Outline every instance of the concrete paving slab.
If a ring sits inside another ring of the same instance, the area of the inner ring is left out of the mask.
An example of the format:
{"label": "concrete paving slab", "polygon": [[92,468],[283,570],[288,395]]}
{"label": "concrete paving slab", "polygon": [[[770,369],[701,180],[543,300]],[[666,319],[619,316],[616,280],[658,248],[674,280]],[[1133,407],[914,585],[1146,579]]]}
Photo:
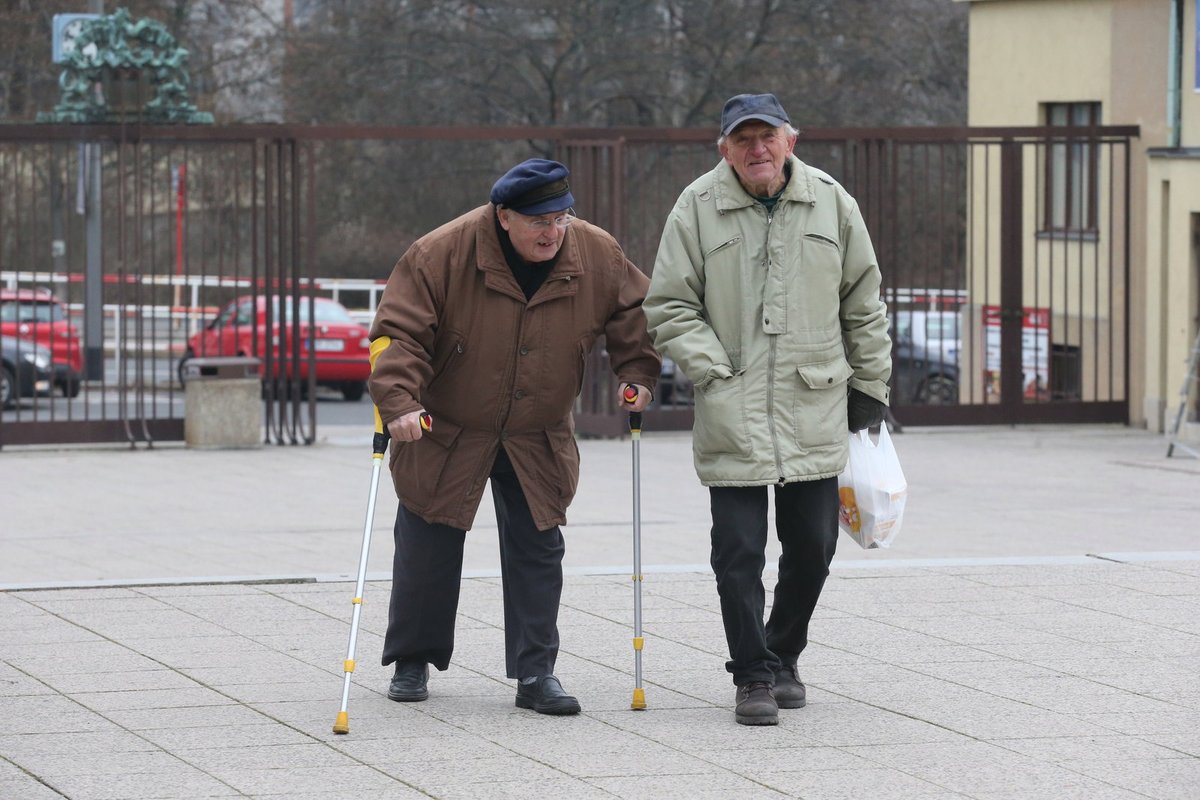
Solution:
{"label": "concrete paving slab", "polygon": [[[514,682],[505,679],[495,525],[487,500],[468,543],[456,654],[450,670],[432,676],[428,702],[398,705],[384,696],[390,671],[377,663],[387,611],[393,501],[381,492],[351,694],[351,735],[330,732],[340,693],[369,459],[363,448],[335,444],[254,451],[54,451],[8,448],[0,455],[0,481],[23,492],[0,526],[0,705],[12,723],[0,735],[0,798],[281,798],[638,797],[1003,798],[1195,798],[1200,781],[1200,689],[1195,682],[1200,622],[1198,462],[1163,458],[1162,438],[1110,425],[1050,428],[911,430],[896,438],[910,483],[910,514],[894,549],[868,552],[843,539],[801,664],[810,706],[782,712],[779,727],[755,730],[736,725],[714,582],[707,566],[707,495],[692,476],[687,435],[648,433],[642,445],[646,712],[630,711],[633,660],[628,441],[582,442],[583,481],[570,517],[559,673],[585,709],[578,718],[554,719],[513,708]],[[180,504],[197,495],[223,498],[221,503]],[[43,513],[52,501],[64,515]]]}
{"label": "concrete paving slab", "polygon": [[156,772],[106,775],[57,775],[47,783],[64,797],[94,800],[152,800],[170,798],[181,800],[188,798],[220,796],[230,796],[231,786],[194,768],[180,764],[174,767]]}

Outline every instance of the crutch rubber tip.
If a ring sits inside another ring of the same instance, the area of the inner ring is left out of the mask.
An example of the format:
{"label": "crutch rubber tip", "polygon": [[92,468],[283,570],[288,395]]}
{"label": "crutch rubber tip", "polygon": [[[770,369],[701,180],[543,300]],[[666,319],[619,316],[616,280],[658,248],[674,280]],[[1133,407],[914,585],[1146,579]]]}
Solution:
{"label": "crutch rubber tip", "polygon": [[348,712],[343,711],[338,713],[334,724],[332,728],[333,733],[338,734],[349,734]]}
{"label": "crutch rubber tip", "polygon": [[644,688],[635,688],[631,705],[631,710],[644,710],[647,708],[645,698]]}

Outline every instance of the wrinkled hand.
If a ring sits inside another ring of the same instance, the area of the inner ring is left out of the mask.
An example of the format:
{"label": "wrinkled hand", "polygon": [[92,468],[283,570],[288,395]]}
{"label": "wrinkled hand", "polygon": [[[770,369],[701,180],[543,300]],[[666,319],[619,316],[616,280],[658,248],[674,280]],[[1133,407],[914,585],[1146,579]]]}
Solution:
{"label": "wrinkled hand", "polygon": [[420,419],[423,409],[409,413],[388,423],[387,428],[390,435],[393,440],[401,442],[415,441],[422,438],[423,432]]}
{"label": "wrinkled hand", "polygon": [[[647,388],[637,384],[625,383],[621,383],[618,389],[618,397],[619,407],[626,412],[639,412],[644,410],[649,404],[653,398],[652,392]],[[627,403],[623,395],[627,387],[633,387],[637,392],[637,400],[633,403]]]}
{"label": "wrinkled hand", "polygon": [[850,388],[848,396],[848,427],[851,432],[857,432],[881,424],[885,417],[886,405],[864,393],[856,389]]}

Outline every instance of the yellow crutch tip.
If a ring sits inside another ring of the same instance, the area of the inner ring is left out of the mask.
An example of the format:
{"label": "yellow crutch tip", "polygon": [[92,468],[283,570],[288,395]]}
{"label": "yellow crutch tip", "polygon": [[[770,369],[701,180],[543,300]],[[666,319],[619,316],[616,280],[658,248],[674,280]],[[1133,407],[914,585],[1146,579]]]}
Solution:
{"label": "yellow crutch tip", "polygon": [[645,710],[647,706],[646,705],[644,689],[642,688],[636,688],[634,691],[631,707],[632,710]]}
{"label": "yellow crutch tip", "polygon": [[343,711],[338,713],[334,724],[332,728],[333,733],[338,734],[349,734],[348,712]]}

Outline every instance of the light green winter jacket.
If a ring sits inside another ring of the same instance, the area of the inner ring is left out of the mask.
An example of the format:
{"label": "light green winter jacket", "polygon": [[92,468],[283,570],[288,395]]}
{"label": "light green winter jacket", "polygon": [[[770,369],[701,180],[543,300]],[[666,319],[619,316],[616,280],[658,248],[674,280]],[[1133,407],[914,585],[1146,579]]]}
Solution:
{"label": "light green winter jacket", "polygon": [[772,214],[744,190],[731,166],[724,161],[685,189],[667,219],[644,308],[656,349],[673,359],[695,385],[694,462],[702,484],[710,486],[763,485],[833,477],[844,469],[848,453],[847,392],[851,386],[887,404],[891,366],[886,308],[880,297],[881,276],[864,221],[854,199],[828,175],[803,163],[793,155],[789,157],[790,178]]}

